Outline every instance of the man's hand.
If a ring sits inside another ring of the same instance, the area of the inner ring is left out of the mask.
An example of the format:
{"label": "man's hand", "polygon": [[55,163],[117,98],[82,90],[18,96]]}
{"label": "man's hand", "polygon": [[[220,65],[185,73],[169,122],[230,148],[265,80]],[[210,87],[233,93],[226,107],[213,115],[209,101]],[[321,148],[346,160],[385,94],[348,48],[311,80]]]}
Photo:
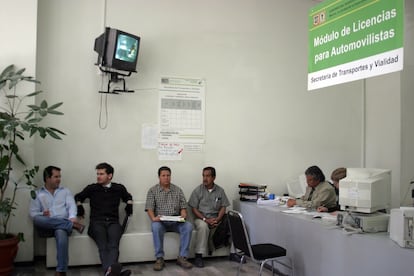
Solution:
{"label": "man's hand", "polygon": [[152,219],[153,222],[160,222],[161,221],[161,217],[159,214],[158,216],[154,216]]}
{"label": "man's hand", "polygon": [[320,212],[328,212],[328,208],[324,207],[325,206],[321,206],[317,208],[317,211]]}
{"label": "man's hand", "polygon": [[82,204],[81,204],[77,206],[77,216],[80,217],[84,217],[85,212],[84,208]]}
{"label": "man's hand", "polygon": [[133,204],[126,204],[125,209],[127,216],[131,216],[133,213]]}
{"label": "man's hand", "polygon": [[294,207],[292,206],[296,205],[296,200],[291,198],[289,199],[288,199],[287,203],[287,207]]}
{"label": "man's hand", "polygon": [[50,212],[47,208],[47,210],[43,211],[43,216],[51,217],[50,216]]}
{"label": "man's hand", "polygon": [[206,218],[204,221],[208,224],[209,228],[214,228],[218,225],[219,221],[218,223],[217,218]]}

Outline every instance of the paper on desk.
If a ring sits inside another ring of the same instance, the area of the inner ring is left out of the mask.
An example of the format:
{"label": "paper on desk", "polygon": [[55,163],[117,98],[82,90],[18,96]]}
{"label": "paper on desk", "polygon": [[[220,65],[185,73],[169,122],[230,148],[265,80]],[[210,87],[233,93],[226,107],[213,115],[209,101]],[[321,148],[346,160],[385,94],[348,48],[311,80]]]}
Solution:
{"label": "paper on desk", "polygon": [[160,219],[162,221],[170,221],[181,222],[185,222],[185,219],[183,217],[179,216],[161,216]]}
{"label": "paper on desk", "polygon": [[273,199],[274,200],[270,199],[264,199],[260,198],[257,200],[257,204],[260,205],[273,206],[277,206],[281,203],[280,202],[279,198]]}
{"label": "paper on desk", "polygon": [[301,213],[305,213],[307,212],[305,207],[297,207],[295,206],[281,212],[290,213],[297,213],[295,214]]}

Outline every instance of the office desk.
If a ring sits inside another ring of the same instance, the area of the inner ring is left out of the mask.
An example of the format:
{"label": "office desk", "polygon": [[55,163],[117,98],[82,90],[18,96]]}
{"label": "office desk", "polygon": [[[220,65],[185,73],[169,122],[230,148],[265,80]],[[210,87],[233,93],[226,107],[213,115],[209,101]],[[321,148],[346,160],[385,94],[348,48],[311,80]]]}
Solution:
{"label": "office desk", "polygon": [[255,203],[235,201],[233,203],[234,208],[242,213],[249,231],[252,244],[267,242],[275,243],[286,248],[288,257],[293,258],[296,276],[306,275],[311,276],[335,276],[362,275],[389,276],[394,275],[405,276],[414,275],[414,249],[401,248],[395,242],[391,240],[386,232],[371,234],[358,234],[348,235],[341,229],[334,228],[332,223],[326,223],[320,219],[314,219],[310,216],[295,214],[289,214],[281,212],[281,207],[260,206]]}

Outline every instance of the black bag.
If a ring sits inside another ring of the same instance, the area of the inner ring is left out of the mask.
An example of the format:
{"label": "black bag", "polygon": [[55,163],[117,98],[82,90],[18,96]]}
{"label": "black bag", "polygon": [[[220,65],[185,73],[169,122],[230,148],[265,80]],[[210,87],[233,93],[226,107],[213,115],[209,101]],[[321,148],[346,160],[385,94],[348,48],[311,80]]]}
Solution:
{"label": "black bag", "polygon": [[228,222],[227,214],[225,214],[222,219],[220,224],[218,225],[216,230],[213,235],[212,239],[213,243],[215,249],[220,249],[218,248],[229,246],[230,244],[230,230]]}

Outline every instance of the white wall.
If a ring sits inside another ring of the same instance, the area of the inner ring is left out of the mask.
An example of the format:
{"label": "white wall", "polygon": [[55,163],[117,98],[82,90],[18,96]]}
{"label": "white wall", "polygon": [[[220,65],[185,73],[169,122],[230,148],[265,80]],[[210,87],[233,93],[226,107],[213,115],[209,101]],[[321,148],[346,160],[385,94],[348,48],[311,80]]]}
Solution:
{"label": "white wall", "polygon": [[[55,125],[68,133],[62,142],[39,141],[36,147],[38,162],[43,166],[52,163],[62,167],[64,183],[76,192],[95,179],[94,165],[106,160],[115,166],[115,179],[126,184],[137,200],[144,200],[148,188],[157,182],[156,170],[165,163],[173,169],[173,182],[180,185],[188,196],[196,184],[200,183],[202,166],[214,165],[218,172],[217,182],[223,186],[231,197],[237,197],[237,185],[244,180],[269,185],[269,190],[278,193],[285,192],[284,180],[305,170],[309,165],[318,164],[329,175],[331,170],[338,166],[358,166],[360,161],[361,141],[361,81],[310,93],[306,91],[307,53],[307,14],[311,1],[208,1],[107,1],[106,25],[140,35],[142,39],[138,73],[127,79],[129,88],[137,90],[134,94],[108,96],[109,120],[107,129],[100,129],[98,123],[101,81],[94,64],[97,55],[93,50],[94,39],[103,31],[104,1],[55,1],[41,0],[39,4],[38,76],[42,80],[50,101],[63,101],[65,116],[52,120]],[[144,150],[140,148],[141,127],[143,123],[158,122],[158,97],[157,90],[160,79],[163,75],[202,77],[206,79],[206,141],[204,153],[185,153],[182,161],[170,162],[158,161],[156,150]]]}
{"label": "white wall", "polygon": [[[237,185],[243,180],[268,185],[269,190],[278,194],[286,191],[284,180],[301,172],[311,165],[319,165],[328,177],[333,169],[339,166],[352,167],[362,166],[363,155],[367,165],[393,169],[393,205],[398,205],[400,186],[400,173],[406,180],[413,157],[400,153],[406,149],[412,150],[412,135],[410,103],[404,100],[414,101],[409,93],[413,83],[406,71],[364,81],[358,81],[310,92],[306,91],[307,69],[307,13],[315,1],[270,0],[231,0],[225,1],[175,0],[108,0],[105,13],[105,0],[80,1],[39,0],[38,33],[37,76],[41,80],[49,102],[63,101],[64,116],[50,119],[50,123],[67,133],[63,141],[38,140],[35,147],[36,161],[43,167],[52,163],[63,168],[63,183],[76,193],[87,184],[95,180],[94,165],[105,160],[115,166],[115,180],[125,184],[137,200],[144,200],[148,188],[157,182],[156,171],[160,165],[169,165],[173,171],[173,182],[181,186],[187,196],[200,181],[202,166],[213,165],[218,169],[217,183],[223,186],[230,197],[238,197]],[[158,123],[158,86],[161,76],[203,77],[207,80],[206,97],[206,144],[202,153],[185,153],[182,161],[159,162],[156,150],[143,150],[140,145],[142,123]],[[100,101],[106,97],[97,92],[104,85],[94,65],[97,55],[93,50],[94,39],[103,31],[103,21],[109,26],[140,35],[142,39],[137,73],[127,79],[128,88],[137,90],[134,94],[108,96],[109,119],[107,129],[99,128]],[[362,121],[364,109],[366,113],[366,148],[362,142]],[[406,1],[407,10],[412,24],[412,1]],[[367,105],[363,106],[363,92],[366,92]],[[413,43],[404,53],[410,55]]]}
{"label": "white wall", "polygon": [[[10,64],[14,64],[19,68],[26,68],[25,74],[29,76],[35,76],[37,13],[37,1],[27,0],[6,1],[1,1],[0,18],[1,52],[0,50],[0,71]],[[28,205],[30,196],[27,190],[20,190],[17,195],[18,208],[11,220],[9,231],[15,233],[20,232],[24,232],[26,241],[19,244],[19,250],[15,261],[31,261],[33,258],[33,234],[30,227],[26,227],[31,224],[28,214]],[[29,165],[33,164],[34,154],[33,141],[28,141],[25,146],[19,150]],[[34,85],[26,85],[19,87],[20,91],[31,92],[35,91]],[[30,102],[25,103],[30,104]]]}
{"label": "white wall", "polygon": [[[359,81],[309,93],[306,88],[307,9],[315,3],[308,1],[208,1],[108,1],[107,25],[142,35],[142,46],[140,56],[139,73],[128,79],[129,88],[141,89],[133,95],[109,96],[109,126],[104,131],[98,127],[100,79],[93,64],[97,55],[92,51],[94,38],[103,31],[104,1],[61,1],[40,0],[39,5],[39,28],[37,74],[50,102],[64,101],[64,116],[50,121],[68,134],[63,141],[37,141],[35,149],[37,163],[41,165],[55,164],[63,168],[64,183],[77,193],[86,183],[94,181],[94,165],[101,161],[109,161],[116,167],[116,178],[127,185],[137,200],[144,200],[147,188],[156,182],[156,169],[165,163],[173,168],[173,181],[182,186],[188,196],[194,186],[200,182],[200,169],[207,164],[218,168],[218,181],[230,195],[237,197],[237,183],[248,180],[269,185],[269,190],[279,193],[284,191],[283,180],[302,171],[311,164],[319,164],[326,174],[338,166],[360,166],[362,154],[366,155],[367,166],[380,166],[393,168],[394,186],[393,202],[397,201],[399,186],[403,197],[412,176],[413,150],[413,53],[413,1],[406,1],[406,35],[405,67],[404,72],[367,80],[367,152],[361,153],[361,127],[363,82]],[[157,90],[159,79],[163,75],[194,76],[207,78],[206,144],[204,153],[187,153],[180,162],[159,162],[155,151],[140,149],[140,128],[142,123],[157,122]],[[26,68],[29,75],[35,75],[37,2],[25,0],[3,1],[0,13],[0,33],[9,42],[2,44],[0,63],[2,68],[11,62]],[[26,242],[21,244],[17,261],[31,260],[32,237],[26,232]],[[26,210],[26,195],[22,194],[23,199],[19,210]],[[29,147],[25,153],[31,159],[33,152]],[[18,216],[19,222],[28,217],[25,213]],[[19,223],[16,227],[25,228],[26,223]]]}

